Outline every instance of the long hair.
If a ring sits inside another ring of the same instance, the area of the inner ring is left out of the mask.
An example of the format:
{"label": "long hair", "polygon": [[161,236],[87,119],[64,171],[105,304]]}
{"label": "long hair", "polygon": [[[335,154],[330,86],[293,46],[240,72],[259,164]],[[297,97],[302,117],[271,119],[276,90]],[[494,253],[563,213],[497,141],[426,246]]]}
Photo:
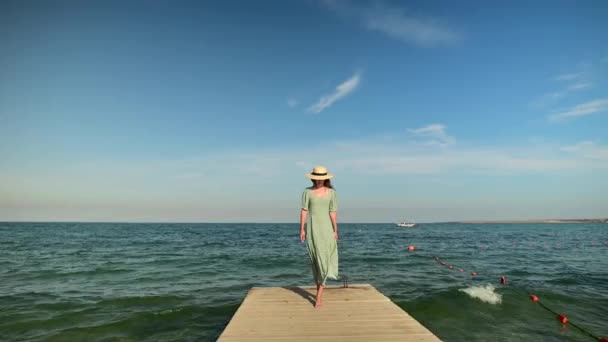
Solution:
{"label": "long hair", "polygon": [[[324,184],[323,184],[324,186],[329,188],[334,189],[334,188],[331,183],[331,180],[330,179],[326,179],[325,181],[324,179]],[[312,187],[316,186],[315,185],[315,180],[311,179],[312,183]]]}

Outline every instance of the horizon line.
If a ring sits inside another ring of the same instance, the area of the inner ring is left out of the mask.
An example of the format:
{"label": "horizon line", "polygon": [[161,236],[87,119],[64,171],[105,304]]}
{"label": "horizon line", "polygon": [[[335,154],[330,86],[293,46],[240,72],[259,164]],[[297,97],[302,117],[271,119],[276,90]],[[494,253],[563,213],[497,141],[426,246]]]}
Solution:
{"label": "horizon line", "polygon": [[[300,224],[295,221],[284,222],[264,221],[127,221],[116,221],[94,220],[90,221],[76,220],[0,220],[0,223],[104,223],[143,224]],[[574,221],[578,222],[583,221],[602,221],[608,223],[608,217],[596,218],[555,218],[533,219],[503,219],[481,220],[457,220],[435,221],[427,221],[413,222],[419,224],[461,223],[466,224],[502,223],[556,223]],[[339,224],[396,224],[397,222],[388,221],[384,222],[342,222]]]}

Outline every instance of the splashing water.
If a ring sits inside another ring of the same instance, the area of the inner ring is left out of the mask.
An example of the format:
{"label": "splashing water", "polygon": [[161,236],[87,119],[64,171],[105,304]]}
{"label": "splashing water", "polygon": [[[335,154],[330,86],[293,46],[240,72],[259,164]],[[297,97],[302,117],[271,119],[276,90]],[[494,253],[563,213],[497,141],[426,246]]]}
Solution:
{"label": "splashing water", "polygon": [[488,284],[484,286],[474,286],[463,289],[458,290],[467,294],[472,298],[476,298],[484,302],[491,304],[500,304],[502,301],[502,295],[495,292],[495,288],[492,284]]}

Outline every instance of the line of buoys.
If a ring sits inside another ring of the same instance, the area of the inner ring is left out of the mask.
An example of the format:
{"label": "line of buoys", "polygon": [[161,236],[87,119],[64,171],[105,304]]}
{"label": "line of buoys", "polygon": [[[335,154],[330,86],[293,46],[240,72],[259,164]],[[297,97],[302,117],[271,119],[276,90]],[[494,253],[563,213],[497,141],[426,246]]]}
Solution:
{"label": "line of buoys", "polygon": [[[554,314],[558,321],[565,325],[568,324],[574,327],[580,331],[593,338],[601,342],[608,342],[608,339],[605,337],[598,337],[585,329],[569,321],[566,315],[556,312],[548,307],[543,303],[539,299],[539,297],[533,294],[529,294],[530,300],[550,312]],[[507,285],[507,279],[505,275],[500,275],[499,282],[503,285]],[[437,255],[433,258],[436,262],[440,262],[441,266],[446,266],[448,262],[442,261]],[[479,274],[474,271],[470,273],[473,278]],[[448,265],[450,270],[454,269],[453,265]],[[459,268],[460,273],[465,271],[461,268]],[[522,289],[522,291],[530,292],[530,291]]]}
{"label": "line of buoys", "polygon": [[608,246],[608,241],[604,242],[598,241],[591,241],[591,242],[555,243],[536,243],[532,242],[512,243],[497,243],[483,244],[467,245],[462,247],[467,247],[476,248],[482,250],[486,250],[497,246],[502,248],[507,247],[511,247],[515,248],[524,247],[537,248],[535,247],[553,248],[565,248],[570,247],[579,248],[587,246],[601,246],[603,245]]}
{"label": "line of buoys", "polygon": [[[434,260],[438,262],[443,266],[448,266],[448,269],[452,270],[456,269],[454,265],[448,265],[446,261],[441,261],[439,257],[435,256],[434,259]],[[474,277],[478,275],[477,272],[471,272],[471,276]],[[460,268],[458,268],[459,273],[460,272],[464,272],[464,269]]]}
{"label": "line of buoys", "polygon": [[598,241],[592,241],[590,242],[575,242],[569,243],[565,242],[557,243],[530,242],[512,243],[503,243],[477,244],[467,245],[461,246],[467,248],[473,248],[481,250],[489,250],[498,247],[503,248],[507,247],[518,248],[533,248],[544,247],[545,249],[552,248],[560,249],[567,248],[574,248],[595,247],[608,246],[608,241],[604,242]]}
{"label": "line of buoys", "polygon": [[[500,278],[500,282],[502,285],[506,285],[507,283],[507,278],[503,275],[501,275]],[[478,273],[474,271],[473,271],[469,274],[473,277],[478,276]],[[446,266],[447,264],[447,262],[443,261],[440,262],[441,265]],[[453,270],[451,269],[455,269],[453,265],[449,265],[448,269]],[[436,261],[438,261],[441,259],[438,257],[434,257],[435,262]],[[458,268],[459,273],[460,272],[464,272],[464,269],[460,268]]]}
{"label": "line of buoys", "polygon": [[567,316],[561,313],[558,313],[550,308],[540,301],[538,296],[532,294],[528,297],[532,300],[531,301],[537,304],[546,310],[555,315],[558,321],[565,325],[568,324],[574,327],[585,334],[592,338],[601,342],[608,342],[608,339],[605,337],[599,337],[574,323],[568,320]]}

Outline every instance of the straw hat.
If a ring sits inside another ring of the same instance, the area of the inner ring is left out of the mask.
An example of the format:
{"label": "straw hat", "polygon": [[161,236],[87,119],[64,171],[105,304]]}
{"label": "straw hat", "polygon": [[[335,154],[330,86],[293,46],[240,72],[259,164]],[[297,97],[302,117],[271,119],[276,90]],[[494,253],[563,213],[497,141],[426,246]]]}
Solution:
{"label": "straw hat", "polygon": [[326,167],[322,166],[317,166],[313,167],[312,173],[307,173],[306,175],[309,179],[316,180],[322,180],[329,179],[333,177],[333,174],[332,174],[328,172],[327,171]]}

